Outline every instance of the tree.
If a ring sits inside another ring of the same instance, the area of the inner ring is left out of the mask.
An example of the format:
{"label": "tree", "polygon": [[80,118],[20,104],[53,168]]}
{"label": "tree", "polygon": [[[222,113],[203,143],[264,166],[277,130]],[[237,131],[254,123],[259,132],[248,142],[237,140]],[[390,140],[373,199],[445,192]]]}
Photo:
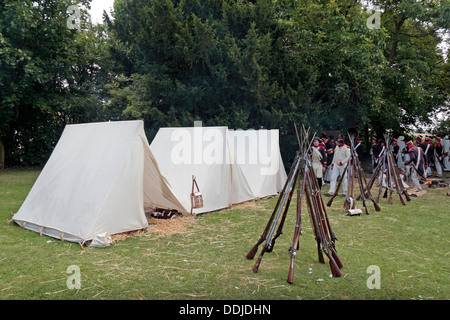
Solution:
{"label": "tree", "polygon": [[[1,167],[7,160],[10,165],[42,165],[47,159],[65,124],[81,121],[92,121],[98,118],[98,113],[101,109],[101,95],[102,85],[98,85],[101,77],[105,78],[105,73],[98,64],[99,57],[94,55],[100,52],[98,45],[101,41],[101,29],[90,28],[85,10],[81,10],[81,30],[67,28],[67,21],[70,17],[67,13],[68,8],[72,3],[66,0],[52,1],[30,1],[2,0],[0,5],[0,155],[7,159],[0,158]],[[82,0],[79,6],[86,9],[91,0]]]}
{"label": "tree", "polygon": [[286,53],[284,45],[285,33],[278,21],[273,1],[201,1],[197,0],[175,1],[138,1],[120,0],[115,3],[115,18],[108,23],[112,42],[111,52],[122,67],[115,82],[109,86],[111,95],[110,107],[116,110],[123,109],[123,116],[142,118],[151,132],[150,138],[160,126],[192,125],[194,119],[202,120],[205,125],[227,125],[233,128],[277,128],[291,124],[297,113],[296,103],[307,99],[307,89],[296,80],[298,71]]}
{"label": "tree", "polygon": [[432,113],[448,107],[448,63],[444,59],[437,46],[442,40],[441,34],[448,34],[448,15],[449,9],[447,1],[428,1],[402,0],[370,1],[371,6],[378,5],[381,11],[381,29],[368,29],[366,20],[374,13],[362,6],[363,2],[349,0],[343,1],[298,1],[285,0],[278,2],[280,15],[289,30],[289,52],[294,55],[305,65],[309,65],[316,75],[315,81],[318,89],[312,99],[312,103],[318,106],[317,112],[322,126],[329,128],[337,127],[345,132],[348,127],[357,126],[368,141],[370,132],[381,137],[385,130],[392,129],[395,134],[403,133],[409,125],[418,122],[427,122]]}
{"label": "tree", "polygon": [[408,125],[419,122],[424,123],[429,123],[432,115],[443,107],[448,109],[448,63],[438,45],[444,40],[443,33],[449,35],[448,15],[450,11],[449,1],[381,0],[371,2],[380,7],[382,23],[388,34],[387,42],[384,54],[389,64],[383,76],[382,108],[371,112],[371,126],[380,133],[387,129],[394,129],[398,134],[408,129]]}
{"label": "tree", "polygon": [[[368,141],[370,135],[380,135],[390,128],[398,135],[418,121],[427,123],[434,112],[447,113],[449,102],[449,73],[448,62],[438,46],[449,32],[448,16],[450,9],[448,1],[384,0],[363,1],[353,0],[115,0],[113,19],[105,15],[105,25],[91,26],[85,14],[91,0],[80,1],[82,28],[72,29],[67,27],[69,0],[1,0],[0,6],[0,167],[7,161],[11,165],[44,163],[66,123],[129,119],[144,119],[149,141],[162,126],[192,126],[193,120],[202,120],[204,125],[221,125],[243,129],[280,128],[283,158],[292,158],[297,147],[293,123],[308,125],[316,131],[357,127]],[[367,10],[366,3],[381,9],[381,28],[368,29],[367,22],[372,13]]]}

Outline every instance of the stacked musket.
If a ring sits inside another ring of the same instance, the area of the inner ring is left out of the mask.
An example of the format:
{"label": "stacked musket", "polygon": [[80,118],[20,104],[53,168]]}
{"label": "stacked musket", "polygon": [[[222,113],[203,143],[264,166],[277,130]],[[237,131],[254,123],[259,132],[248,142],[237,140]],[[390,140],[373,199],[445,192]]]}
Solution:
{"label": "stacked musket", "polygon": [[309,142],[309,129],[306,131],[304,127],[300,138],[297,131],[297,136],[299,144],[299,150],[290,169],[289,175],[283,188],[279,195],[276,205],[262,234],[258,241],[249,251],[246,256],[247,259],[253,259],[257,251],[260,244],[265,243],[259,256],[254,265],[252,272],[257,272],[264,254],[273,250],[276,240],[281,234],[295,187],[297,183],[297,200],[296,221],[293,240],[289,250],[291,258],[287,282],[292,284],[294,271],[294,263],[296,252],[299,248],[299,237],[302,233],[302,203],[306,199],[306,207],[308,211],[317,246],[319,262],[325,263],[323,253],[326,254],[329,260],[332,276],[339,277],[342,275],[340,269],[343,265],[336,252],[335,245],[336,236],[332,230],[325,208],[315,174],[312,169],[310,155],[308,151],[315,136]]}
{"label": "stacked musket", "polygon": [[[370,192],[370,187],[367,186],[374,182],[372,180],[368,184],[356,150],[355,142],[358,134],[356,129],[350,128],[348,131],[348,136],[350,144],[350,156],[345,169],[339,180],[338,185],[331,199],[327,202],[327,206],[331,206],[334,199],[337,195],[341,184],[344,179],[347,179],[347,190],[345,190],[346,198],[344,203],[344,207],[347,211],[347,215],[351,216],[361,214],[362,210],[356,208],[356,200],[362,200],[366,215],[370,213],[367,204],[367,200],[373,201],[372,202],[376,211],[380,211],[381,209],[373,197]],[[355,199],[354,194],[355,180],[359,187],[360,194]]]}
{"label": "stacked musket", "polygon": [[406,189],[403,184],[402,178],[391,149],[391,138],[389,133],[385,137],[385,147],[382,154],[369,183],[367,190],[370,190],[375,180],[377,180],[379,185],[378,194],[375,201],[378,203],[384,186],[386,188],[384,193],[383,198],[388,198],[388,204],[393,204],[392,196],[395,189],[399,197],[400,201],[402,205],[406,205],[405,197],[407,201],[411,200]]}

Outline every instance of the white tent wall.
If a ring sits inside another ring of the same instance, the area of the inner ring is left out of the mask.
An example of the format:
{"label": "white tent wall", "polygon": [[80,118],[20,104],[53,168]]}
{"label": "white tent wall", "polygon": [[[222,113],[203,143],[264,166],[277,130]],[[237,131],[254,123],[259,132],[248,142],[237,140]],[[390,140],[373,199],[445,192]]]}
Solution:
{"label": "white tent wall", "polygon": [[[147,224],[144,211],[144,163],[151,163],[148,153],[149,146],[144,133],[142,121],[111,122],[67,125],[52,154],[18,212],[13,217],[14,221],[25,228],[64,240],[81,242],[91,240],[98,234],[105,232],[112,234],[145,228]],[[154,192],[148,202],[169,205],[173,199],[173,206],[180,205],[168,186],[164,186],[166,194]],[[158,184],[164,184],[163,178],[159,176]],[[156,177],[159,169],[153,167]]]}
{"label": "white tent wall", "polygon": [[227,162],[229,166],[231,166],[232,175],[231,184],[231,192],[230,205],[244,202],[255,199],[257,196],[252,192],[252,188],[247,180],[243,171],[240,165],[236,164],[234,161],[235,155],[231,143],[230,133],[227,129],[226,134],[226,141],[228,153]]}
{"label": "white tent wall", "polygon": [[[190,196],[192,189],[192,176],[195,176],[198,185],[203,197],[204,208],[194,208],[192,213],[196,214],[213,211],[229,207],[233,204],[244,202],[257,198],[277,194],[285,183],[287,177],[281,157],[279,147],[279,135],[278,130],[230,130],[226,127],[184,127],[182,128],[161,128],[156,135],[150,146],[163,175],[167,178],[175,194],[185,208],[190,208]],[[253,162],[248,162],[248,159],[256,154],[257,159]],[[248,143],[241,143],[250,136],[253,140]]]}
{"label": "white tent wall", "polygon": [[94,217],[90,231],[84,237],[88,239],[93,239],[96,235],[107,231],[110,234],[114,234],[144,228],[148,225],[144,212],[143,191],[143,181],[144,149],[142,140],[138,134],[131,141],[129,150],[124,150],[125,161],[119,165],[119,170],[108,173],[115,178],[109,185],[98,185],[98,188],[106,188],[108,191],[102,202],[97,214]]}
{"label": "white tent wall", "polygon": [[279,147],[279,130],[234,130],[230,129],[228,133],[230,142],[230,148],[234,157],[233,160],[240,168],[251,189],[252,192],[255,197],[264,197],[277,194],[282,188],[287,178]]}
{"label": "white tent wall", "polygon": [[185,208],[191,208],[190,199],[192,188],[192,176],[195,176],[199,189],[202,194],[204,207],[192,209],[194,214],[214,211],[228,207],[235,201],[242,202],[254,198],[248,185],[238,167],[233,167],[227,137],[228,127],[184,127],[182,128],[161,128],[151,143],[150,148],[161,170],[162,175],[166,177],[177,197]]}

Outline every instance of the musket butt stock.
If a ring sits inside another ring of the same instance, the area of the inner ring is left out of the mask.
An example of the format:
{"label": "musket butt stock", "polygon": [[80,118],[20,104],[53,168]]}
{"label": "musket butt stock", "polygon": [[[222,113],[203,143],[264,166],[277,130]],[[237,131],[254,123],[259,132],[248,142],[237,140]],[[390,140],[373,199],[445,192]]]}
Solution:
{"label": "musket butt stock", "polygon": [[250,249],[246,256],[247,259],[252,260],[254,257],[258,249],[258,245],[256,245]]}
{"label": "musket butt stock", "polygon": [[374,201],[372,200],[374,207],[376,211],[381,211],[381,209],[379,205]]}
{"label": "musket butt stock", "polygon": [[402,205],[406,205],[406,203],[401,195],[400,196],[400,201]]}
{"label": "musket butt stock", "polygon": [[287,280],[288,283],[291,284],[293,283],[293,270],[291,269],[290,268]]}
{"label": "musket butt stock", "polygon": [[261,262],[262,257],[262,253],[258,258],[254,265],[253,269],[252,270],[253,273],[257,273]]}
{"label": "musket butt stock", "polygon": [[328,201],[326,205],[329,207],[331,206],[333,201],[334,197],[332,198]]}
{"label": "musket butt stock", "polygon": [[342,275],[342,273],[338,267],[336,263],[331,260],[330,261],[330,267],[332,274],[333,277],[341,277]]}

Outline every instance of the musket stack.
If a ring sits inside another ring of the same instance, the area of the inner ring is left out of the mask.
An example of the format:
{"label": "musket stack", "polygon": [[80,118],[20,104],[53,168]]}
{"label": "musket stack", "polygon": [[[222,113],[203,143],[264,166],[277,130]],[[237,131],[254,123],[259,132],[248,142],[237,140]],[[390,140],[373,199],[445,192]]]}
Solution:
{"label": "musket stack", "polygon": [[336,252],[335,245],[336,236],[333,232],[327,215],[315,174],[312,169],[311,162],[311,157],[308,151],[315,136],[309,141],[309,129],[306,131],[304,127],[300,138],[296,127],[297,137],[299,144],[299,150],[290,169],[289,175],[283,188],[279,195],[276,205],[262,234],[258,241],[249,251],[246,256],[247,259],[253,259],[257,251],[260,244],[264,243],[262,250],[254,265],[252,271],[256,273],[258,270],[265,252],[271,252],[274,247],[276,239],[281,235],[291,201],[296,186],[297,184],[297,200],[296,221],[293,240],[289,250],[291,257],[287,282],[292,284],[294,271],[294,263],[296,252],[299,248],[299,237],[302,233],[302,209],[303,201],[306,201],[306,206],[309,216],[317,245],[318,255],[318,259],[320,263],[325,263],[323,252],[328,257],[331,271],[333,277],[340,277],[342,274],[340,270],[343,265]]}
{"label": "musket stack", "polygon": [[376,179],[379,185],[379,190],[375,201],[378,203],[384,186],[386,188],[384,193],[383,198],[388,198],[388,204],[393,204],[392,195],[395,189],[402,205],[406,205],[405,199],[406,197],[406,201],[411,201],[410,197],[404,185],[396,162],[391,149],[391,138],[389,133],[384,136],[386,146],[369,183],[367,191],[369,191]]}
{"label": "musket stack", "polygon": [[[381,209],[373,197],[370,192],[370,185],[374,183],[370,180],[368,184],[356,150],[355,142],[358,135],[357,130],[351,127],[348,131],[348,136],[350,144],[350,156],[343,174],[341,175],[335,192],[331,198],[327,203],[327,206],[331,206],[334,199],[337,195],[341,184],[344,179],[347,179],[347,190],[345,190],[346,199],[344,203],[344,207],[347,211],[347,216],[360,215],[362,210],[356,208],[356,200],[362,200],[366,215],[370,213],[367,205],[366,200],[371,200],[376,211],[380,211]],[[354,190],[355,180],[359,187],[360,194],[355,199],[354,194]]]}

